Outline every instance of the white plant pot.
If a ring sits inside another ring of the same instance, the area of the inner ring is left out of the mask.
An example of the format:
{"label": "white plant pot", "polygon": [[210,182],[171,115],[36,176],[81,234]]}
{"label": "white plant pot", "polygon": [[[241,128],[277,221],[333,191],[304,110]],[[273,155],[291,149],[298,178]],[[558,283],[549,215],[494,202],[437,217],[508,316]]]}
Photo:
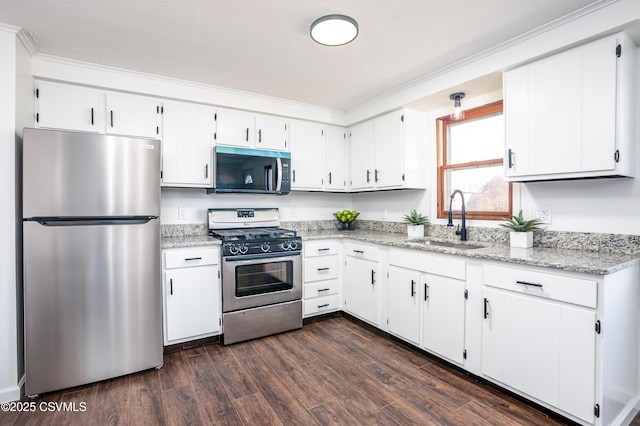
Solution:
{"label": "white plant pot", "polygon": [[510,246],[520,248],[529,248],[533,247],[533,231],[525,232],[519,232],[511,231],[510,234]]}
{"label": "white plant pot", "polygon": [[414,225],[411,224],[407,225],[407,234],[409,238],[423,238],[424,236],[424,225]]}

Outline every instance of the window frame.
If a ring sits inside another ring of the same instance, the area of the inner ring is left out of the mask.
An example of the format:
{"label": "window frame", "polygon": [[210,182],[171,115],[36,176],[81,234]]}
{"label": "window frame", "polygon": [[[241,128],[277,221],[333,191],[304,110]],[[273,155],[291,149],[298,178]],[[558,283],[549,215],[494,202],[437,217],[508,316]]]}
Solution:
{"label": "window frame", "polygon": [[[444,180],[446,171],[451,170],[488,165],[504,165],[504,158],[499,158],[463,163],[447,164],[448,134],[448,126],[472,120],[499,113],[504,113],[503,108],[503,100],[495,102],[471,109],[465,111],[465,115],[464,119],[454,120],[447,116],[436,118],[437,146],[437,218],[448,218],[448,210],[447,200],[450,198],[444,194],[445,183]],[[512,183],[508,181],[508,211],[495,212],[483,211],[466,211],[466,218],[476,220],[502,220],[506,217],[511,217],[513,209],[513,192]],[[461,218],[461,211],[453,211],[453,218]]]}

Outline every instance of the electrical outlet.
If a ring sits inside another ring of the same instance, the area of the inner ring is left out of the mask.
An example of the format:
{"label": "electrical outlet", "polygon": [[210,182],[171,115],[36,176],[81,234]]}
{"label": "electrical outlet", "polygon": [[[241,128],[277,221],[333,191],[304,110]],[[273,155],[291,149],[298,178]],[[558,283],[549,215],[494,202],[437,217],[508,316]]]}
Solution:
{"label": "electrical outlet", "polygon": [[388,215],[387,208],[384,208],[382,214],[382,219],[388,219]]}
{"label": "electrical outlet", "polygon": [[540,220],[541,224],[551,224],[552,222],[552,211],[551,207],[540,207],[535,210],[535,217]]}
{"label": "electrical outlet", "polygon": [[297,215],[297,213],[296,208],[292,208],[291,211],[291,215],[292,217],[296,217]]}
{"label": "electrical outlet", "polygon": [[183,207],[178,207],[178,218],[182,220],[186,220],[187,216],[187,213],[185,208]]}

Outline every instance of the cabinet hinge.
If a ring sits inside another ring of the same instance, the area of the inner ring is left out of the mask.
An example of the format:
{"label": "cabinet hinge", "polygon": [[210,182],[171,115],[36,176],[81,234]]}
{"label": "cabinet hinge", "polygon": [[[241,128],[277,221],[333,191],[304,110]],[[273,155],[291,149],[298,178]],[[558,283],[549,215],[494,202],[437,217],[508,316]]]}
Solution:
{"label": "cabinet hinge", "polygon": [[36,93],[36,98],[39,98],[39,88],[36,88],[35,95]]}
{"label": "cabinet hinge", "polygon": [[401,122],[404,122],[404,115],[405,114],[401,115]]}
{"label": "cabinet hinge", "polygon": [[156,129],[156,134],[159,135],[159,126],[157,126]]}
{"label": "cabinet hinge", "polygon": [[464,294],[464,299],[467,300],[468,300],[468,291],[469,290],[465,289]]}
{"label": "cabinet hinge", "polygon": [[219,325],[221,326],[222,325],[222,321],[220,317],[219,319]]}
{"label": "cabinet hinge", "polygon": [[217,121],[217,113],[214,113],[214,121]]}
{"label": "cabinet hinge", "polygon": [[324,136],[324,129],[321,129],[321,136]]}
{"label": "cabinet hinge", "polygon": [[161,169],[160,173],[160,177],[162,181],[163,176],[163,172]]}
{"label": "cabinet hinge", "polygon": [[594,414],[596,418],[599,418],[600,416],[600,408],[599,404],[595,404],[594,409]]}
{"label": "cabinet hinge", "polygon": [[217,140],[217,134],[218,133],[214,132],[214,140]]}
{"label": "cabinet hinge", "polygon": [[162,105],[160,108],[160,113],[163,114],[164,112],[164,108]]}
{"label": "cabinet hinge", "polygon": [[466,348],[463,352],[463,359],[465,359],[466,361],[467,357],[467,351]]}
{"label": "cabinet hinge", "polygon": [[160,112],[160,106],[157,106],[157,114],[161,113]]}
{"label": "cabinet hinge", "polygon": [[389,319],[387,319],[386,322],[387,326],[389,323]]}
{"label": "cabinet hinge", "polygon": [[597,320],[595,324],[595,331],[597,334],[601,334],[601,324],[600,320]]}
{"label": "cabinet hinge", "polygon": [[343,133],[343,139],[346,139],[346,133]]}
{"label": "cabinet hinge", "polygon": [[36,122],[39,123],[39,113],[36,113]]}
{"label": "cabinet hinge", "polygon": [[217,273],[219,280],[221,277],[221,273],[218,269]]}
{"label": "cabinet hinge", "polygon": [[404,183],[405,179],[405,174],[402,174],[402,180]]}
{"label": "cabinet hinge", "polygon": [[621,50],[622,48],[620,44],[619,43],[616,47],[616,57],[621,57]]}
{"label": "cabinet hinge", "polygon": [[614,154],[614,159],[616,163],[618,163],[620,159],[620,154],[619,150],[616,150]]}

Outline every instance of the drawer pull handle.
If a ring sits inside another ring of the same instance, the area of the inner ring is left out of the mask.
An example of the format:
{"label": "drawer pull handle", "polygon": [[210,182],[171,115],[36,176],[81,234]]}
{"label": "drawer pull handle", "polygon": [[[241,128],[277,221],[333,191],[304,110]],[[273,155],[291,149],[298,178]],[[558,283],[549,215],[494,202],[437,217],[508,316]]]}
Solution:
{"label": "drawer pull handle", "polygon": [[317,268],[317,271],[320,272],[327,271],[331,269],[328,267],[324,267],[322,268]]}
{"label": "drawer pull handle", "polygon": [[362,254],[365,252],[362,250],[358,250],[354,249],[353,252],[355,253]]}
{"label": "drawer pull handle", "polygon": [[375,285],[376,282],[375,277],[375,270],[372,270],[371,273],[371,284],[374,285]]}
{"label": "drawer pull handle", "polygon": [[194,257],[192,258],[186,258],[183,260],[187,261],[191,261],[202,260],[202,257]]}
{"label": "drawer pull handle", "polygon": [[320,248],[319,247],[318,252],[326,251],[330,251],[330,248]]}
{"label": "drawer pull handle", "polygon": [[318,305],[318,309],[321,309],[329,306],[329,305],[327,302],[326,304]]}
{"label": "drawer pull handle", "polygon": [[517,284],[521,284],[521,285],[537,287],[542,288],[543,286],[542,284],[536,283],[532,283],[524,281],[516,281]]}
{"label": "drawer pull handle", "polygon": [[325,289],[320,289],[316,290],[319,292],[323,292],[328,291],[331,289],[329,288],[323,288]]}

